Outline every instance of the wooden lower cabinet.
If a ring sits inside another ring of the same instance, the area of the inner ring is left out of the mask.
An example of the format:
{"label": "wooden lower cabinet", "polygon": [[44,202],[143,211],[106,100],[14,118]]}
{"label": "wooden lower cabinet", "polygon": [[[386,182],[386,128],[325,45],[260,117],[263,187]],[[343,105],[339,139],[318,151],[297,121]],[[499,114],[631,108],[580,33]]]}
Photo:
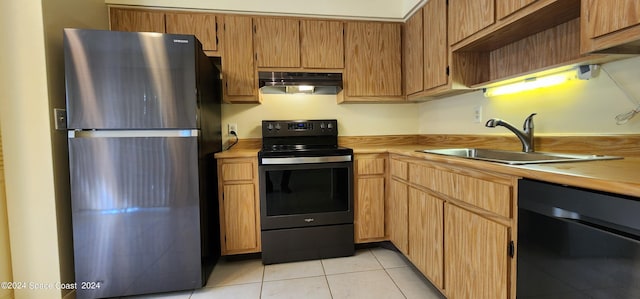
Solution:
{"label": "wooden lower cabinet", "polygon": [[258,247],[258,235],[256,232],[256,216],[257,212],[255,208],[254,185],[250,183],[246,184],[239,184],[225,185],[223,191],[224,195],[222,208],[224,212],[224,248],[226,252],[243,251],[252,249]]}
{"label": "wooden lower cabinet", "polygon": [[386,168],[387,154],[356,154],[354,168],[355,168],[354,205],[354,238],[356,243],[361,243],[381,241],[386,239],[385,228],[385,194]]}
{"label": "wooden lower cabinet", "polygon": [[388,232],[390,241],[404,254],[408,255],[409,252],[408,247],[408,189],[409,189],[408,185],[394,178],[390,179],[390,186],[388,204],[388,220],[387,222],[389,227]]}
{"label": "wooden lower cabinet", "polygon": [[384,223],[385,215],[384,211],[385,207],[384,177],[368,177],[366,178],[358,178],[356,183],[357,187],[357,192],[356,196],[354,221],[355,225],[355,243],[362,243],[372,241],[378,241],[385,238],[385,227]]}
{"label": "wooden lower cabinet", "polygon": [[444,278],[443,263],[444,212],[443,214],[444,201],[424,191],[410,187],[408,201],[408,218],[409,222],[408,231],[408,248],[410,261],[435,285],[440,289],[444,288],[443,282]]}
{"label": "wooden lower cabinet", "polygon": [[485,298],[498,299],[515,298],[515,260],[509,250],[515,225],[514,215],[517,178],[483,170],[430,161],[422,159],[398,155],[390,155],[390,183],[388,197],[388,209],[389,239],[433,285],[450,299],[467,298]]}
{"label": "wooden lower cabinet", "polygon": [[221,251],[225,255],[260,252],[261,248],[260,233],[260,217],[258,183],[257,158],[231,158],[218,160],[219,209],[220,217]]}
{"label": "wooden lower cabinet", "polygon": [[507,251],[508,245],[509,229],[505,226],[482,217],[476,214],[446,202],[444,209],[445,232],[444,236],[445,242],[444,250],[445,254],[445,288],[448,299],[467,298],[490,298],[494,299],[509,298],[508,289],[508,279],[510,258]]}

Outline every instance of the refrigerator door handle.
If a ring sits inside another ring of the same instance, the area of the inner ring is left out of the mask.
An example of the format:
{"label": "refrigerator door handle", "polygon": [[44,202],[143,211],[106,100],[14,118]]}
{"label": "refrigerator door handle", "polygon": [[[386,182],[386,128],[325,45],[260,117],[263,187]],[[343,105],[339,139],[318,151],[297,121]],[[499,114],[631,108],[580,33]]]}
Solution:
{"label": "refrigerator door handle", "polygon": [[119,138],[128,137],[132,138],[147,137],[195,137],[199,136],[199,130],[70,130],[68,133],[68,138]]}

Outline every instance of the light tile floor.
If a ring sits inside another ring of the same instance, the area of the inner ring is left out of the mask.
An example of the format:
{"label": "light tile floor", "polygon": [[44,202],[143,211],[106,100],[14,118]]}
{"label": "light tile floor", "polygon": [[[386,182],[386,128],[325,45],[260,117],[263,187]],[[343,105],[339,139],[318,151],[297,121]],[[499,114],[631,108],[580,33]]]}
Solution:
{"label": "light tile floor", "polygon": [[439,299],[443,296],[418,273],[412,268],[400,253],[380,247],[357,250],[354,256],[348,257],[268,265],[263,265],[260,259],[236,261],[230,261],[222,258],[215,267],[205,287],[191,291],[128,297],[126,298],[147,299],[155,298],[172,299],[215,299],[219,298],[230,299],[287,299],[292,298],[317,299],[356,299],[361,298],[374,299],[378,298],[385,299],[401,298],[414,299]]}

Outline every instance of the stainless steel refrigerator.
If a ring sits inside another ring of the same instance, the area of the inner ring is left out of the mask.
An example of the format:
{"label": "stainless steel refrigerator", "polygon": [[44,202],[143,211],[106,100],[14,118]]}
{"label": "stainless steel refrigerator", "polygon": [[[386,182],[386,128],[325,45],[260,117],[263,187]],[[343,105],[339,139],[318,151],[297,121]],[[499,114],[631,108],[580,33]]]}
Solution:
{"label": "stainless steel refrigerator", "polygon": [[206,283],[207,276],[219,255],[216,164],[213,155],[222,147],[220,117],[221,86],[217,69],[203,53],[199,42],[194,36],[76,29],[64,29],[64,44],[67,117],[75,273],[78,298],[98,298],[162,292],[199,288]]}

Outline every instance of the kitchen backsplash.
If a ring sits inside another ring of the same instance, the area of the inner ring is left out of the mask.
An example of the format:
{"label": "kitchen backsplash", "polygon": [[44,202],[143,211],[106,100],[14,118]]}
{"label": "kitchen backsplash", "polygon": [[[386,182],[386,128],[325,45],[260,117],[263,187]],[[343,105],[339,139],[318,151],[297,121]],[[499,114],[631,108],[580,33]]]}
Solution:
{"label": "kitchen backsplash", "polygon": [[[589,80],[573,80],[558,86],[494,98],[484,98],[482,90],[422,103],[392,104],[337,104],[335,95],[264,95],[262,104],[224,104],[222,110],[224,129],[227,123],[238,123],[239,138],[261,138],[260,123],[262,119],[304,119],[335,118],[339,120],[340,136],[395,135],[414,134],[511,134],[502,128],[485,128],[484,123],[490,118],[501,118],[520,128],[526,116],[533,112],[539,113],[535,119],[536,134],[548,135],[640,134],[640,115],[623,125],[616,125],[615,116],[632,110],[640,104],[640,85],[634,84],[640,76],[640,57],[604,64],[604,70],[597,77]],[[629,100],[607,73],[616,79],[636,101]],[[482,106],[482,120],[474,123],[474,111],[476,106]]]}

